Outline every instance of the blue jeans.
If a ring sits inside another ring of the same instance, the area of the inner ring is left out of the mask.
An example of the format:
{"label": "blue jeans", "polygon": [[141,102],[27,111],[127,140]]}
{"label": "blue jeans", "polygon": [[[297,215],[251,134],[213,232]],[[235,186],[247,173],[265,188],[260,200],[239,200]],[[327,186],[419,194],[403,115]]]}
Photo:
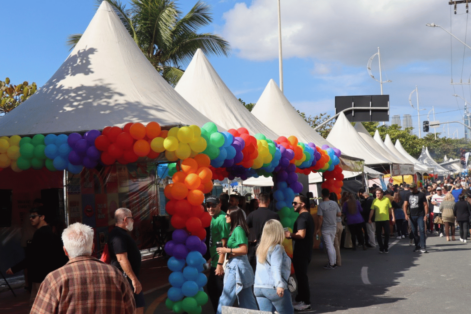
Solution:
{"label": "blue jeans", "polygon": [[[419,215],[421,216],[410,216],[411,224],[411,229],[414,239],[416,249],[417,248],[425,249],[425,240],[426,242],[425,235],[425,228],[424,215]],[[421,232],[419,236],[417,231]],[[419,246],[419,242],[420,240],[420,244]]]}
{"label": "blue jeans", "polygon": [[240,308],[243,308],[253,310],[259,310],[254,296],[252,290],[252,286],[243,289],[236,295],[236,270],[230,267],[226,267],[225,271],[223,292],[220,298],[217,310],[217,314],[222,314],[222,306],[232,306],[237,298]]}
{"label": "blue jeans", "polygon": [[291,294],[288,289],[284,290],[284,294],[282,298],[278,296],[275,289],[263,288],[255,288],[254,291],[259,306],[261,311],[272,312],[276,311],[281,314],[290,314],[294,313],[294,311],[291,299]]}

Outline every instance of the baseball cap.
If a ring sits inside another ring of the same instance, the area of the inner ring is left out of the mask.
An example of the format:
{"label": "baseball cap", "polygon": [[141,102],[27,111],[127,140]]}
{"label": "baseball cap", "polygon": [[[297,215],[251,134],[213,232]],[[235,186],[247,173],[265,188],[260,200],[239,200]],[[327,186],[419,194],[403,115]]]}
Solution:
{"label": "baseball cap", "polygon": [[206,198],[206,203],[220,204],[218,203],[220,202],[219,199],[213,196],[210,196]]}
{"label": "baseball cap", "polygon": [[436,190],[439,191],[437,190],[442,190],[442,188],[441,187],[437,187]]}
{"label": "baseball cap", "polygon": [[408,186],[411,188],[416,188],[417,186],[417,184],[416,183],[412,183]]}

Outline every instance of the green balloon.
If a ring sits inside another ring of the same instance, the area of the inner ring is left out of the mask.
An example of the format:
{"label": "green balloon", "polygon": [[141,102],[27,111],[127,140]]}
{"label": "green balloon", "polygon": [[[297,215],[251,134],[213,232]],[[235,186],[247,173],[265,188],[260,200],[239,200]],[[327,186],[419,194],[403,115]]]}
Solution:
{"label": "green balloon", "polygon": [[271,143],[268,144],[269,151],[272,156],[274,156],[275,152],[276,152],[276,148],[275,144]]}
{"label": "green balloon", "polygon": [[167,298],[165,302],[166,307],[171,310],[172,310],[175,303],[176,302],[174,302],[168,298]]}
{"label": "green balloon", "polygon": [[207,130],[203,129],[201,129],[201,137],[203,137],[208,143],[209,141],[209,139],[211,134],[209,134]]}
{"label": "green balloon", "polygon": [[33,158],[34,154],[34,147],[31,143],[27,143],[20,146],[20,151],[21,157],[23,157],[27,159],[29,159]]}
{"label": "green balloon", "polygon": [[219,156],[220,151],[219,148],[218,148],[211,144],[208,144],[206,150],[202,153],[206,155],[212,160]]}
{"label": "green balloon", "polygon": [[298,145],[302,147],[304,151],[305,147],[305,144],[301,142],[298,142]]}
{"label": "green balloon", "polygon": [[168,167],[168,175],[171,177],[177,172],[176,163],[170,163]]}
{"label": "green balloon", "polygon": [[186,297],[182,302],[182,307],[185,312],[192,312],[196,309],[198,305],[196,301],[193,297]]}
{"label": "green balloon", "polygon": [[283,207],[278,213],[280,218],[282,218],[289,217],[291,214],[291,212],[295,212],[288,207]]}
{"label": "green balloon", "polygon": [[21,139],[19,143],[19,146],[23,146],[22,145],[27,143],[31,143],[32,139],[29,137],[25,137],[21,138]]}
{"label": "green balloon", "polygon": [[266,136],[260,133],[256,133],[254,137],[258,140],[266,140]]}
{"label": "green balloon", "polygon": [[36,146],[35,145],[34,152],[34,157],[38,159],[44,159],[46,158],[45,151],[46,146],[44,144],[40,144]]}
{"label": "green balloon", "polygon": [[53,163],[53,160],[49,159],[46,159],[45,162],[46,168],[51,171],[56,171],[58,170],[54,167]]}
{"label": "green balloon", "polygon": [[31,166],[31,162],[26,158],[22,156],[20,156],[17,161],[17,165],[19,169],[24,170],[26,170],[30,168]]}
{"label": "green balloon", "polygon": [[189,312],[189,314],[201,314],[202,312],[202,307],[198,305],[195,309]]}
{"label": "green balloon", "polygon": [[286,227],[290,227],[291,225],[291,219],[287,217],[283,218],[282,217],[281,222],[282,226],[286,228]]}
{"label": "green balloon", "polygon": [[184,312],[183,308],[182,301],[177,301],[179,302],[175,302],[173,306],[173,312],[178,313],[182,313]]}
{"label": "green balloon", "polygon": [[205,124],[204,124],[202,128],[202,129],[207,131],[208,134],[212,134],[218,131],[216,124],[212,123],[214,122],[209,122]]}
{"label": "green balloon", "polygon": [[215,147],[219,148],[223,146],[225,141],[225,138],[223,134],[218,132],[214,132],[216,133],[211,134],[210,139],[210,144],[214,145]]}
{"label": "green balloon", "polygon": [[39,170],[43,168],[44,166],[44,160],[36,158],[32,158],[31,161],[31,165],[33,169]]}
{"label": "green balloon", "polygon": [[206,304],[208,301],[208,295],[203,291],[199,291],[194,297],[198,305],[202,306]]}
{"label": "green balloon", "polygon": [[32,139],[31,143],[36,146],[37,145],[44,144],[44,139],[45,139],[44,135],[40,134],[36,134]]}

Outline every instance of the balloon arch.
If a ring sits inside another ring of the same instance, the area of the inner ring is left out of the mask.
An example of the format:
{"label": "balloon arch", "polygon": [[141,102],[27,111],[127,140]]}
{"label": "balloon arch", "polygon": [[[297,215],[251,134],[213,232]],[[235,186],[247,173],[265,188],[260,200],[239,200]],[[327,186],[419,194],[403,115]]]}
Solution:
{"label": "balloon arch", "polygon": [[[67,170],[72,173],[80,173],[83,168],[94,168],[99,165],[125,164],[137,162],[140,157],[155,159],[163,154],[170,163],[169,172],[173,182],[165,187],[164,193],[168,201],[165,209],[171,217],[171,223],[175,230],[170,241],[165,245],[165,251],[172,256],[168,261],[168,266],[172,271],[169,281],[172,286],[168,291],[167,307],[177,313],[199,314],[209,298],[203,290],[208,280],[203,273],[204,258],[207,248],[203,240],[207,237],[205,229],[210,225],[211,218],[202,205],[206,193],[210,193],[213,187],[213,180],[270,176],[274,178],[274,199],[283,226],[292,229],[298,215],[290,208],[295,195],[303,190],[303,185],[298,180],[298,172],[307,175],[312,172],[323,172],[325,180],[321,186],[339,194],[343,185],[343,174],[339,164],[340,150],[326,146],[319,147],[312,143],[300,143],[295,136],[281,137],[274,141],[266,138],[263,134],[250,135],[246,128],[242,128],[219,132],[216,125],[210,121],[201,128],[195,125],[176,127],[163,131],[158,123],[151,122],[146,125],[139,123],[128,123],[122,128],[116,126],[103,128],[103,131],[93,130],[84,133],[36,135],[29,137],[12,136],[0,138],[0,170],[9,167],[17,173],[31,168],[41,170],[44,166],[51,171]],[[285,240],[284,245],[288,254],[292,257],[292,240]]]}

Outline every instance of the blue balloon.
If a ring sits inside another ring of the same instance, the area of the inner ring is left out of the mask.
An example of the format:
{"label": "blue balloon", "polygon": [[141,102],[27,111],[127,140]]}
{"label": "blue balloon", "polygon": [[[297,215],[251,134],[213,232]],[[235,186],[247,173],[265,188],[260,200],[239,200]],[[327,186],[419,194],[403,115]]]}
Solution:
{"label": "blue balloon", "polygon": [[211,166],[213,166],[215,168],[219,168],[223,165],[224,161],[224,160],[219,161],[213,160],[211,160]]}
{"label": "blue balloon", "polygon": [[287,205],[285,201],[277,201],[276,204],[276,208],[277,210],[281,210],[283,207],[287,207]]}
{"label": "blue balloon", "polygon": [[53,161],[53,166],[54,164],[55,169],[59,171],[67,169],[68,163],[67,159],[62,158],[64,157],[58,156],[56,157],[55,157]]}
{"label": "blue balloon", "polygon": [[58,154],[62,157],[67,159],[71,150],[70,146],[66,143],[62,144],[58,147]]}
{"label": "blue balloon", "polygon": [[57,137],[55,134],[49,134],[45,137],[44,141],[46,146],[50,144],[55,144]]}
{"label": "blue balloon", "polygon": [[204,271],[204,267],[203,264],[199,264],[196,266],[195,267],[199,273],[202,273]]}
{"label": "blue balloon", "polygon": [[[231,146],[231,143],[232,145],[234,139],[233,135],[228,132],[221,132],[225,138],[225,143],[224,141],[223,147],[227,148],[227,147]],[[228,158],[230,159],[234,158],[232,157],[233,158]]]}
{"label": "blue balloon", "polygon": [[225,148],[227,154],[226,159],[231,159],[235,158],[235,157],[237,153],[236,149],[232,146],[230,146]]}
{"label": "blue balloon", "polygon": [[184,282],[186,281],[184,277],[182,272],[172,272],[169,277],[169,283],[174,287],[181,288]]}
{"label": "blue balloon", "polygon": [[185,260],[181,260],[174,258],[176,257],[172,257],[168,260],[167,264],[168,268],[173,271],[181,271],[185,265]]}
{"label": "blue balloon", "polygon": [[196,267],[197,266],[201,264],[202,259],[202,255],[200,252],[196,251],[189,252],[186,258],[186,263],[190,266]]}
{"label": "blue balloon", "polygon": [[200,273],[197,278],[196,283],[197,283],[199,287],[204,287],[206,285],[208,280],[207,281],[207,276],[201,273]]}
{"label": "blue balloon", "polygon": [[48,144],[45,149],[44,154],[45,152],[46,157],[53,160],[54,159],[58,156],[58,149],[56,145],[54,144]]}
{"label": "blue balloon", "polygon": [[64,134],[61,134],[57,136],[55,143],[58,147],[59,146],[63,144],[67,143],[68,137],[68,136]]}
{"label": "blue balloon", "polygon": [[277,188],[278,190],[282,190],[288,187],[287,182],[283,181],[282,182],[278,182],[277,184]]}
{"label": "blue balloon", "polygon": [[181,290],[184,295],[188,297],[192,297],[196,295],[198,293],[199,289],[199,288],[198,284],[194,281],[186,281],[183,285],[181,289]]}
{"label": "blue balloon", "polygon": [[176,287],[171,287],[168,291],[167,295],[170,300],[174,302],[177,302],[183,299],[184,297],[184,296],[181,289]]}
{"label": "blue balloon", "polygon": [[83,170],[83,166],[81,165],[74,165],[70,163],[69,163],[67,167],[68,171],[74,174],[78,174]]}
{"label": "blue balloon", "polygon": [[225,160],[227,156],[227,152],[225,148],[221,147],[220,150],[220,152],[218,156],[214,159],[212,160],[219,161],[223,161]]}
{"label": "blue balloon", "polygon": [[276,201],[284,201],[284,195],[282,191],[280,190],[276,190],[273,194],[274,197]]}
{"label": "blue balloon", "polygon": [[189,266],[188,266],[184,268],[183,273],[184,277],[186,280],[195,281],[198,277],[199,272],[198,271],[195,267]]}

